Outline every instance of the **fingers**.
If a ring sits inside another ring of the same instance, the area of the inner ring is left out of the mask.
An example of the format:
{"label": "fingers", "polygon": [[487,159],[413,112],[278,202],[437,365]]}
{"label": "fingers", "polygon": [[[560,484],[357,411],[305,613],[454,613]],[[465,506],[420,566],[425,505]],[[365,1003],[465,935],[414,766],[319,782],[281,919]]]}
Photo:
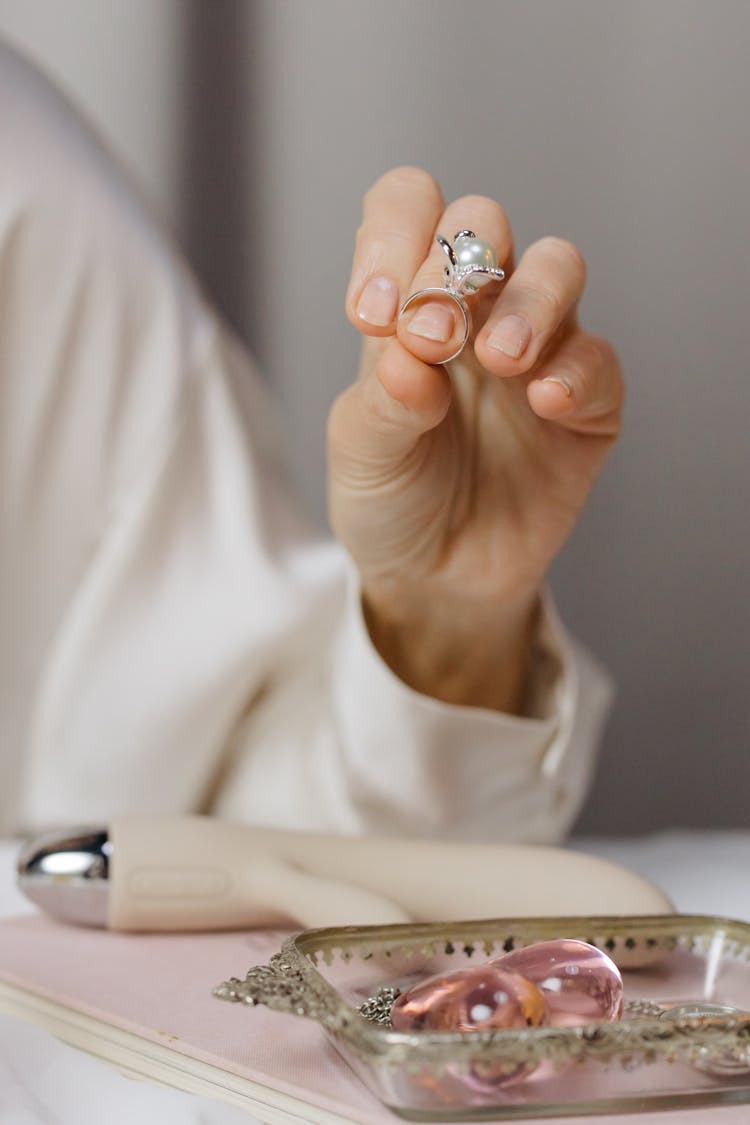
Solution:
{"label": "fingers", "polygon": [[412,355],[393,338],[384,346],[373,370],[344,391],[335,402],[330,413],[328,430],[329,454],[334,465],[343,461],[370,465],[375,469],[407,454],[423,434],[437,426],[445,417],[451,401],[451,383],[445,370],[431,368]]}
{"label": "fingers", "polygon": [[528,247],[475,340],[475,354],[484,368],[497,375],[514,375],[530,371],[541,355],[545,347],[564,320],[574,312],[584,290],[586,270],[582,256],[573,244],[559,238],[547,237]]}
{"label": "fingers", "polygon": [[375,183],[364,198],[362,225],[357,234],[351,278],[346,297],[347,315],[354,326],[367,335],[381,336],[393,334],[398,309],[410,290],[412,278],[428,253],[436,225],[444,206],[439,186],[428,173],[418,168],[402,167],[388,172]]}
{"label": "fingers", "polygon": [[[398,336],[403,345],[428,364],[439,364],[455,352],[462,342],[465,326],[460,312],[450,298],[437,296],[415,303],[398,322]],[[452,241],[456,233],[463,229],[469,229],[494,249],[500,266],[512,259],[513,250],[510,224],[502,207],[490,198],[472,195],[459,198],[448,206],[440,218],[435,231]],[[439,245],[433,241],[426,258],[411,282],[410,293],[426,288],[443,287],[446,258]],[[470,298],[470,306],[476,313],[479,297]]]}
{"label": "fingers", "polygon": [[529,405],[538,417],[555,422],[568,429],[582,434],[615,437],[619,431],[621,411],[624,399],[624,388],[619,362],[613,348],[606,340],[576,330],[550,357],[549,361],[542,364],[526,388]]}

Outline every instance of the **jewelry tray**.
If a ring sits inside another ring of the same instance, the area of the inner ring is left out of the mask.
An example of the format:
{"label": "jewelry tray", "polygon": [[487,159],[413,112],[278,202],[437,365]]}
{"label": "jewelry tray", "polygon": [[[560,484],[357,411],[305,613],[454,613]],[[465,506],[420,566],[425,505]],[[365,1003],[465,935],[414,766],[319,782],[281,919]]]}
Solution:
{"label": "jewelry tray", "polygon": [[[268,965],[251,968],[243,981],[233,977],[213,990],[219,999],[256,1004],[316,1020],[339,1052],[375,1095],[393,1112],[411,1121],[470,1121],[626,1111],[750,1102],[750,924],[708,916],[657,915],[636,917],[529,918],[307,930],[289,938]],[[364,1016],[358,1009],[385,987],[404,989],[434,973],[466,967],[535,942],[575,937],[608,952],[622,970],[626,1006],[623,1020],[575,1027],[542,1027],[474,1032],[397,1032]],[[717,1006],[714,1012],[696,1011],[696,1005]]]}

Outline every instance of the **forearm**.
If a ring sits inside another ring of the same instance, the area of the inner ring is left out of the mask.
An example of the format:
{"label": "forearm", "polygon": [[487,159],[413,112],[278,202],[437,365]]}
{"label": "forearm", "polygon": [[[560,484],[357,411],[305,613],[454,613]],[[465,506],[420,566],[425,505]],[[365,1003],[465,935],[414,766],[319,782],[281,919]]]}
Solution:
{"label": "forearm", "polygon": [[430,605],[422,604],[418,597],[393,599],[365,591],[363,595],[364,616],[372,642],[390,669],[413,690],[447,703],[499,711],[514,715],[522,715],[531,656],[531,643],[538,611],[538,598],[535,594],[510,606],[483,606],[481,610],[456,600],[446,600]]}

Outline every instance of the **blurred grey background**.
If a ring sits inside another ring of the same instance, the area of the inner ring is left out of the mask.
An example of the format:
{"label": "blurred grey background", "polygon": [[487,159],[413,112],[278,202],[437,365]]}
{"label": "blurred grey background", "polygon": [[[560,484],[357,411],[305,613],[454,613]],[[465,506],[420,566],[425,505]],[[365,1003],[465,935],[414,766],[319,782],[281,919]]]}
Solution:
{"label": "blurred grey background", "polygon": [[43,64],[101,129],[180,239],[209,291],[246,339],[283,400],[289,422],[289,451],[300,492],[321,523],[325,520],[324,424],[329,402],[354,374],[358,344],[341,311],[361,196],[376,176],[397,163],[419,163],[434,172],[448,198],[471,190],[500,198],[510,215],[519,248],[549,232],[576,240],[591,267],[582,320],[615,341],[629,387],[625,431],[573,539],[553,568],[552,584],[566,620],[611,669],[619,689],[595,788],[579,826],[584,832],[627,833],[671,826],[748,826],[750,797],[750,595],[750,369],[750,3],[736,0],[226,0],[0,0],[0,33]]}

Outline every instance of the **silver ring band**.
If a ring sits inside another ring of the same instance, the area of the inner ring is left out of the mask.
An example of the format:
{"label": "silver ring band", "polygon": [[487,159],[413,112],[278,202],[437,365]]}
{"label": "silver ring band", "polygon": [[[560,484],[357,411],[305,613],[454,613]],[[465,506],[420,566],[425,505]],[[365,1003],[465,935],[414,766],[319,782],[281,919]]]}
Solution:
{"label": "silver ring band", "polygon": [[463,350],[468,340],[471,328],[470,312],[466,303],[459,295],[447,288],[439,287],[429,287],[412,293],[403,303],[399,311],[399,318],[405,313],[410,306],[428,296],[436,295],[442,298],[448,298],[454,302],[463,317],[464,328],[463,339],[455,352],[448,357],[441,360],[441,364],[448,363],[457,358]]}

